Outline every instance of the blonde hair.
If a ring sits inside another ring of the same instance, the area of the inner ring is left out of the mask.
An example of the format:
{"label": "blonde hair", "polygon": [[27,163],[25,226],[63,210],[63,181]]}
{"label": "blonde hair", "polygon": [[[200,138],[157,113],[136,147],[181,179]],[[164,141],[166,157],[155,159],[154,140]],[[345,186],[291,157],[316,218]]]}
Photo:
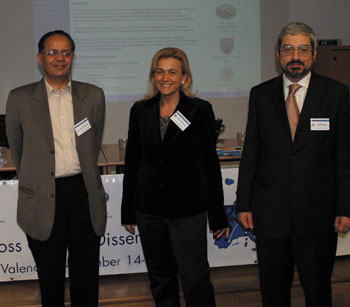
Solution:
{"label": "blonde hair", "polygon": [[190,69],[188,60],[187,56],[184,51],[180,49],[172,47],[168,47],[158,51],[154,56],[152,60],[149,75],[149,88],[148,92],[144,98],[150,98],[156,96],[159,92],[154,83],[154,74],[158,63],[160,59],[169,58],[173,58],[178,59],[181,63],[182,75],[186,74],[187,78],[180,88],[180,92],[183,92],[187,96],[194,96],[191,90],[192,84],[192,74]]}

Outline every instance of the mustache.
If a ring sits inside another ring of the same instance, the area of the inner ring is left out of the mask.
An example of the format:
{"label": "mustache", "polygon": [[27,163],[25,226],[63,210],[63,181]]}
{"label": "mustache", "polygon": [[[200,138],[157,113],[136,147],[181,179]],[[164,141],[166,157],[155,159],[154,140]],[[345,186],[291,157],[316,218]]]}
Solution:
{"label": "mustache", "polygon": [[67,66],[67,63],[64,61],[55,61],[51,63],[53,64],[51,65],[60,65]]}
{"label": "mustache", "polygon": [[295,64],[299,64],[305,66],[304,62],[300,61],[302,60],[296,59],[294,60],[292,60],[287,63],[287,65]]}

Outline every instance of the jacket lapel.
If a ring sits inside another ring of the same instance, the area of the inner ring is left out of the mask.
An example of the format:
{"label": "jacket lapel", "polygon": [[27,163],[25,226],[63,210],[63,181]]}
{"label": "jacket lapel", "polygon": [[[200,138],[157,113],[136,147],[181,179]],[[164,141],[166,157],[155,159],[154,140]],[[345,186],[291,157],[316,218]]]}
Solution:
{"label": "jacket lapel", "polygon": [[285,101],[283,87],[283,80],[282,75],[275,79],[275,83],[273,85],[271,89],[273,91],[271,95],[272,99],[272,103],[280,119],[283,126],[290,137],[291,138],[290,128],[287,114]]}
{"label": "jacket lapel", "polygon": [[[174,112],[174,114],[178,111],[191,122],[192,112],[190,112],[194,109],[192,107],[193,103],[189,98],[182,94],[181,94],[179,102]],[[163,144],[164,148],[168,148],[181,133],[183,133],[181,129],[171,120],[170,121],[163,142]]]}
{"label": "jacket lapel", "polygon": [[295,139],[299,138],[298,137],[298,133],[299,127],[307,125],[310,126],[310,120],[312,112],[319,107],[321,102],[323,101],[322,97],[324,97],[322,84],[320,84],[318,77],[313,73],[312,73],[309,85],[303,106],[302,111],[300,115],[296,132]]}
{"label": "jacket lapel", "polygon": [[39,127],[41,132],[46,140],[49,144],[51,148],[54,148],[53,134],[52,129],[51,120],[48,102],[47,92],[45,84],[44,78],[39,82],[33,97],[33,102],[32,109],[33,115]]}
{"label": "jacket lapel", "polygon": [[[78,83],[74,81],[71,82],[72,86],[72,99],[73,107],[74,125],[78,123],[87,117],[91,125],[92,118],[89,118],[89,111],[90,109],[88,104],[86,100],[86,96],[85,92],[81,91],[81,89]],[[80,142],[81,138],[78,137],[75,132],[76,147],[77,146],[78,146]]]}
{"label": "jacket lapel", "polygon": [[[294,140],[294,144],[300,137],[298,131],[300,131],[300,127],[304,125],[309,125],[309,121],[311,113],[314,109],[318,107],[319,102],[322,100],[323,92],[322,86],[319,82],[317,75],[312,72],[310,82],[303,106],[299,119]],[[277,78],[275,83],[272,89],[274,90],[272,102],[281,120],[283,125],[287,131],[291,141],[292,141],[291,136],[289,123],[286,108],[283,89],[283,80],[282,75]]]}
{"label": "jacket lapel", "polygon": [[160,147],[162,142],[160,132],[159,117],[160,119],[159,101],[160,97],[157,95],[146,102],[146,106],[147,114],[145,114],[145,129],[144,133],[147,133],[147,138],[156,143],[158,147]]}

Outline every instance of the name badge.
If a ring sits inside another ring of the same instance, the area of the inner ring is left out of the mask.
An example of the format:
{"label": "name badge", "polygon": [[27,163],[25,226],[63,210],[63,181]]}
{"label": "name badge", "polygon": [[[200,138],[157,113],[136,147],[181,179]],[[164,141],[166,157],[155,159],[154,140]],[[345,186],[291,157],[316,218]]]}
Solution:
{"label": "name badge", "polygon": [[179,111],[177,111],[170,119],[183,131],[192,123]]}
{"label": "name badge", "polygon": [[76,131],[77,136],[79,136],[86,132],[87,131],[91,128],[91,126],[89,122],[88,118],[86,118],[84,119],[78,123],[74,125],[75,133]]}
{"label": "name badge", "polygon": [[311,118],[310,121],[310,127],[311,131],[329,131],[330,129],[330,119],[328,118]]}

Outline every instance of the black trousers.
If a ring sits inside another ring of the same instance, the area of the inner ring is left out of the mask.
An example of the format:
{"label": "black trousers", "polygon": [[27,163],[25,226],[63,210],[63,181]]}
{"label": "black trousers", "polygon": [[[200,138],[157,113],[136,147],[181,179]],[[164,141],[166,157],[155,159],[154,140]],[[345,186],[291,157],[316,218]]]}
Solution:
{"label": "black trousers", "polygon": [[274,238],[268,237],[258,232],[255,232],[262,299],[264,307],[287,307],[291,306],[291,297],[290,293],[294,274],[294,266],[296,266],[301,284],[303,288],[305,296],[306,307],[332,307],[331,276],[335,260],[337,241],[337,233],[330,231],[329,237],[320,239],[309,239],[301,238],[293,229],[291,234],[284,238]]}
{"label": "black trousers", "polygon": [[95,235],[91,222],[89,210],[88,197],[82,175],[60,178],[56,179],[56,207],[54,224],[51,235],[48,240],[44,241],[35,240],[27,235],[28,243],[36,263],[41,293],[42,303],[42,307],[64,307],[64,302],[66,260],[68,251],[68,268],[69,272],[71,305],[73,307],[94,307],[98,306],[98,287],[99,259],[100,237]]}
{"label": "black trousers", "polygon": [[187,307],[211,307],[215,306],[214,292],[210,279],[209,265],[207,258],[207,224],[206,213],[201,213],[197,215],[193,216],[170,218],[165,218],[148,214],[137,212],[137,223],[140,234],[142,246],[150,280],[152,294],[157,307],[176,307],[180,306],[179,296],[178,273],[180,278]]}

